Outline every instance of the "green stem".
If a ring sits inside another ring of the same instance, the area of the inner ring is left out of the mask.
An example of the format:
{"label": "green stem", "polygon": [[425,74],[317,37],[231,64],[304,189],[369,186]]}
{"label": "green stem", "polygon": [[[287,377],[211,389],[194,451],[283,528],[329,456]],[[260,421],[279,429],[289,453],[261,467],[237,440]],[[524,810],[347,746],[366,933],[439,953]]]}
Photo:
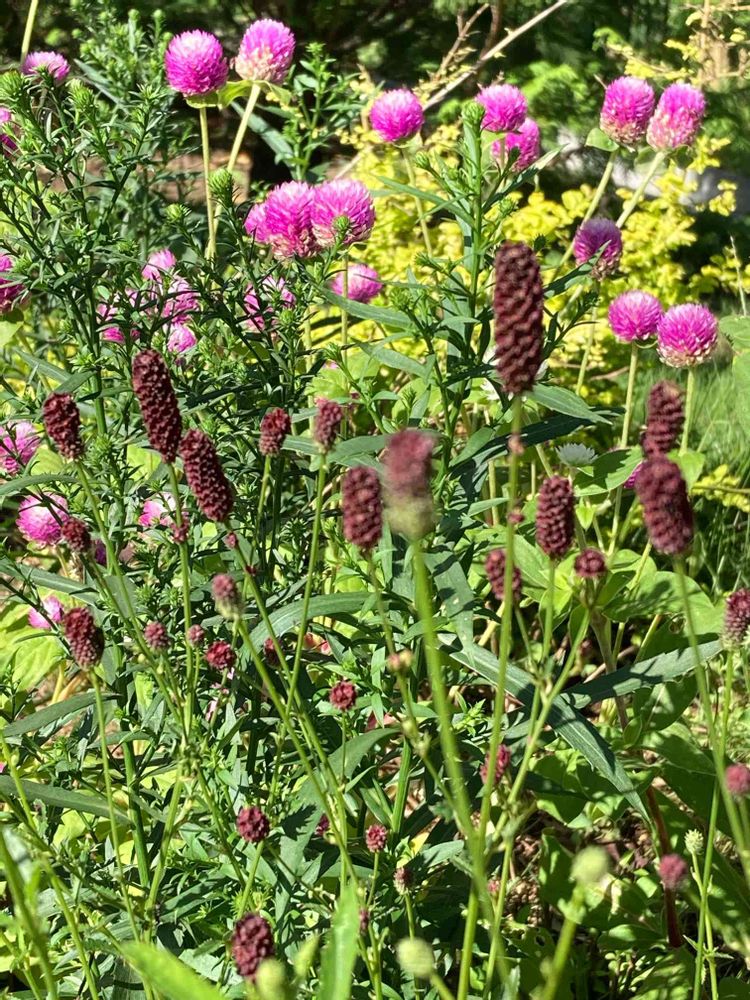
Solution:
{"label": "green stem", "polygon": [[[342,298],[348,301],[349,283],[349,262],[348,253],[344,252],[342,256]],[[348,313],[346,305],[341,307],[341,328],[342,350],[346,351],[348,344]]]}
{"label": "green stem", "polygon": [[696,376],[694,367],[688,367],[685,402],[685,414],[682,438],[680,448],[680,454],[684,453],[688,447],[690,429],[692,421],[694,405]]}
{"label": "green stem", "polygon": [[199,111],[204,181],[208,235],[208,243],[205,256],[207,260],[212,260],[215,255],[216,243],[216,230],[213,205],[213,199],[210,187],[210,149],[207,111],[205,107],[200,107]]}
{"label": "green stem", "polygon": [[20,64],[22,66],[29,52],[36,18],[38,10],[39,0],[31,0],[27,14],[21,50]]}
{"label": "green stem", "polygon": [[621,229],[637,207],[646,189],[666,157],[666,153],[662,152],[657,152],[649,168],[644,175],[640,184],[633,194],[625,204],[616,224]]}
{"label": "green stem", "polygon": [[[559,935],[557,945],[548,977],[539,1000],[555,1000],[567,965],[570,952],[577,928],[577,921],[567,915]],[[578,892],[574,892],[574,902]]]}
{"label": "green stem", "polygon": [[254,84],[250,92],[244,112],[237,130],[227,165],[227,169],[230,173],[234,170],[247,129],[249,125],[249,121],[260,93],[261,88],[259,84]]}
{"label": "green stem", "polygon": [[[426,221],[421,200],[418,196],[414,195],[414,200],[417,212],[417,216],[426,250],[429,255],[433,256],[433,250],[429,231]],[[417,183],[416,174],[412,160],[407,151],[402,147],[401,151],[411,188],[417,189]]]}

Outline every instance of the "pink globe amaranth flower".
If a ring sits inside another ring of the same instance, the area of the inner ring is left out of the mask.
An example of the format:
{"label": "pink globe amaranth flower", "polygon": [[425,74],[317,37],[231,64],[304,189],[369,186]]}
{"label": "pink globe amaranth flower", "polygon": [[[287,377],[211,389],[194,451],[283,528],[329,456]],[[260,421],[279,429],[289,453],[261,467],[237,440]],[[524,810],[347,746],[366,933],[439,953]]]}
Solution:
{"label": "pink globe amaranth flower", "polygon": [[253,205],[249,211],[244,223],[244,227],[248,235],[254,237],[255,241],[259,243],[264,243],[268,242],[268,238],[265,219],[266,213],[266,206],[264,202]]}
{"label": "pink globe amaranth flower", "polygon": [[[359,263],[350,263],[347,268],[347,282],[346,299],[366,304],[376,297],[382,289],[383,285],[376,270],[366,265]],[[342,270],[334,276],[330,283],[331,290],[340,296],[344,296],[344,274]]]}
{"label": "pink globe amaranth flower", "polygon": [[42,603],[45,613],[45,615],[31,607],[28,614],[28,623],[32,628],[41,629],[50,629],[53,623],[58,623],[62,620],[64,612],[63,606],[59,599],[54,595],[48,595],[42,599]]}
{"label": "pink globe amaranth flower", "polygon": [[2,273],[11,271],[13,267],[13,261],[8,255],[0,254],[0,315],[8,312],[16,306],[23,295],[25,290],[22,283],[2,277]]}
{"label": "pink globe amaranth flower", "polygon": [[196,346],[197,342],[197,338],[195,334],[189,327],[182,323],[175,323],[172,327],[167,342],[167,349],[172,352],[180,355],[186,353]]}
{"label": "pink globe amaranth flower", "polygon": [[491,148],[492,155],[499,159],[503,154],[503,146],[506,157],[512,150],[518,150],[518,154],[512,165],[513,172],[519,172],[527,168],[539,158],[541,149],[540,130],[535,120],[527,117],[516,131],[509,132],[505,138],[504,143],[499,140],[493,142]]}
{"label": "pink globe amaranth flower", "polygon": [[410,139],[420,131],[424,122],[424,112],[420,101],[412,91],[406,88],[403,88],[384,92],[374,101],[369,113],[370,124],[385,142],[397,142]]}
{"label": "pink globe amaranth flower", "polygon": [[223,86],[228,76],[228,66],[219,39],[213,34],[199,30],[192,30],[173,37],[165,53],[164,61],[167,80],[171,88],[187,96],[192,96],[206,94],[217,90]]}
{"label": "pink globe amaranth flower", "polygon": [[485,111],[482,123],[482,128],[487,131],[496,132],[514,132],[520,129],[527,115],[527,102],[521,91],[515,86],[508,84],[497,84],[488,87],[482,88],[476,98],[477,102],[484,107]]}
{"label": "pink globe amaranth flower", "polygon": [[70,68],[68,61],[60,53],[53,51],[36,51],[28,54],[22,66],[21,71],[24,75],[29,76],[37,75],[40,69],[48,71],[55,82],[60,82],[68,75]]}
{"label": "pink globe amaranth flower", "polygon": [[367,240],[372,230],[375,220],[375,211],[372,198],[366,186],[357,180],[343,178],[324,183],[313,189],[313,195],[311,211],[311,225],[316,240],[320,247],[327,248],[338,244],[344,247]]}
{"label": "pink globe amaranth flower", "polygon": [[258,332],[262,332],[268,323],[272,329],[276,327],[277,323],[276,311],[295,306],[296,299],[283,278],[268,274],[260,283],[261,296],[259,300],[256,286],[249,284],[246,291],[244,302],[248,325]]}
{"label": "pink globe amaranth flower", "polygon": [[579,265],[587,262],[601,251],[601,255],[592,269],[591,274],[597,281],[616,272],[622,253],[622,235],[615,223],[605,218],[595,218],[585,222],[577,229],[573,244],[573,250],[576,261]]}
{"label": "pink globe amaranth flower", "polygon": [[176,264],[176,259],[173,253],[166,248],[152,252],[141,272],[144,279],[152,281],[159,282],[163,280],[164,273],[172,269]]}
{"label": "pink globe amaranth flower", "polygon": [[295,36],[287,26],[278,21],[270,19],[262,19],[252,23],[243,36],[233,68],[242,79],[279,84],[283,82],[292,64],[295,48]]}
{"label": "pink globe amaranth flower", "polygon": [[659,321],[657,332],[657,350],[662,361],[671,367],[677,368],[694,366],[707,360],[716,345],[718,337],[718,320],[707,307],[697,304],[688,303],[671,307]]}
{"label": "pink globe amaranth flower", "polygon": [[307,258],[315,255],[319,250],[311,225],[311,214],[313,198],[313,188],[304,182],[290,181],[277,186],[269,193],[264,206],[263,227],[264,241],[269,243],[275,256],[281,259],[294,257]]}
{"label": "pink globe amaranth flower", "polygon": [[612,331],[617,339],[626,342],[645,339],[656,334],[658,324],[663,314],[663,309],[658,299],[649,293],[638,290],[631,290],[622,293],[614,299],[609,308],[608,318]]}
{"label": "pink globe amaranth flower", "polygon": [[200,302],[198,294],[183,277],[173,275],[160,286],[164,291],[164,299],[161,311],[162,316],[174,322],[184,322],[199,309]]}
{"label": "pink globe amaranth flower", "polygon": [[692,85],[678,82],[667,87],[660,97],[656,110],[648,126],[647,141],[654,150],[668,151],[693,144],[700,128],[706,111],[706,101],[702,92]]}
{"label": "pink globe amaranth flower", "polygon": [[0,469],[10,476],[14,476],[24,467],[28,464],[40,445],[40,437],[32,424],[27,421],[20,421],[6,426],[0,425]]}
{"label": "pink globe amaranth flower", "polygon": [[151,497],[144,502],[141,513],[136,522],[141,526],[146,528],[158,525],[165,526],[169,526],[172,522],[171,514],[175,508],[175,503],[174,499],[171,495],[167,495],[164,499],[157,497]]}
{"label": "pink globe amaranth flower", "polygon": [[600,116],[600,128],[609,138],[622,145],[634,147],[645,136],[649,121],[654,110],[655,96],[652,87],[644,80],[636,77],[622,76],[610,83],[606,88]]}
{"label": "pink globe amaranth flower", "polygon": [[750,794],[750,769],[745,764],[739,763],[727,766],[725,773],[725,783],[729,794],[736,798],[743,798]]}
{"label": "pink globe amaranth flower", "polygon": [[26,540],[47,546],[57,544],[62,536],[62,529],[69,516],[66,498],[55,494],[45,494],[43,499],[33,496],[24,497],[20,502],[16,524],[20,532]]}

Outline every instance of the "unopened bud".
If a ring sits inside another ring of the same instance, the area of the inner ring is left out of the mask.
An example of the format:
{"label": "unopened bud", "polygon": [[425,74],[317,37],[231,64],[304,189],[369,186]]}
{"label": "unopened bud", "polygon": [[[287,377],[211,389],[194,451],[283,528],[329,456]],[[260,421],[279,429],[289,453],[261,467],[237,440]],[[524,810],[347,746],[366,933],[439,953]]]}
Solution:
{"label": "unopened bud", "polygon": [[599,883],[607,874],[610,866],[609,857],[604,849],[596,846],[591,846],[583,849],[574,859],[571,872],[574,880],[581,886],[593,886]]}
{"label": "unopened bud", "polygon": [[398,960],[403,970],[408,974],[420,979],[429,979],[434,970],[434,957],[433,950],[427,942],[421,939],[413,938],[399,941],[396,948]]}

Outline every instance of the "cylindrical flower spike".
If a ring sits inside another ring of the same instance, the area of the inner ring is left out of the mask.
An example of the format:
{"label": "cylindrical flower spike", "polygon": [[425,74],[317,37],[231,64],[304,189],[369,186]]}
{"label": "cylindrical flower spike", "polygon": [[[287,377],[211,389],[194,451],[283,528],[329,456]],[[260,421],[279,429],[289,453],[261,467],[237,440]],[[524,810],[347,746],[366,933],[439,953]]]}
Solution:
{"label": "cylindrical flower spike", "polygon": [[341,493],[342,499],[343,530],[346,540],[367,552],[376,546],[382,534],[382,505],[380,484],[377,471],[364,465],[348,469],[342,480]]}
{"label": "cylindrical flower spike", "polygon": [[62,538],[67,544],[71,552],[80,555],[87,555],[91,552],[92,539],[88,528],[82,520],[75,518],[69,518],[62,527]]}
{"label": "cylindrical flower spike", "polygon": [[725,636],[730,644],[739,644],[750,639],[750,589],[739,589],[728,597],[725,610],[724,627]]}
{"label": "cylindrical flower spike", "polygon": [[225,521],[232,511],[234,500],[232,488],[224,472],[213,442],[203,431],[195,429],[186,433],[180,445],[180,452],[188,484],[201,511],[208,519],[219,522]]}
{"label": "cylindrical flower spike", "polygon": [[263,19],[253,22],[243,36],[237,56],[234,61],[234,69],[242,79],[257,81],[265,81],[276,84],[283,83],[292,64],[295,48],[295,36],[288,27],[281,22],[270,19]]}
{"label": "cylindrical flower spike", "polygon": [[404,88],[388,91],[382,94],[374,101],[369,114],[370,122],[373,128],[385,142],[397,142],[410,139],[420,131],[424,122],[424,113],[420,101],[412,91]]}
{"label": "cylindrical flower spike", "polygon": [[43,418],[47,434],[54,443],[62,457],[71,460],[79,460],[84,453],[85,448],[81,435],[81,422],[80,413],[72,396],[66,393],[52,393],[47,398],[43,406]]}
{"label": "cylindrical flower spike", "polygon": [[232,953],[239,974],[253,982],[262,961],[273,956],[275,952],[273,935],[270,925],[260,914],[252,913],[244,916],[236,923],[232,939]]}
{"label": "cylindrical flower spike", "polygon": [[212,580],[212,595],[219,613],[225,618],[236,619],[241,615],[244,603],[239,590],[235,581],[229,574],[221,573],[214,576]]}
{"label": "cylindrical flower spike", "polygon": [[552,559],[560,559],[566,554],[573,542],[575,528],[574,499],[573,488],[568,478],[554,475],[545,480],[540,489],[537,503],[536,524],[536,536],[539,547]]}
{"label": "cylindrical flower spike", "polygon": [[373,824],[367,828],[365,835],[365,840],[368,850],[373,853],[382,852],[385,848],[387,843],[388,833],[387,828],[380,824]]}
{"label": "cylindrical flower spike", "polygon": [[104,649],[104,637],[101,629],[96,626],[90,610],[85,607],[78,607],[67,611],[63,619],[63,630],[74,660],[80,666],[85,668],[94,666],[100,662]]}
{"label": "cylindrical flower spike", "polygon": [[475,100],[486,110],[482,121],[482,128],[487,131],[494,132],[514,132],[520,128],[527,115],[527,102],[521,91],[515,86],[508,84],[497,84],[481,89]]}
{"label": "cylindrical flower spike", "polygon": [[707,360],[713,352],[718,339],[718,321],[708,308],[699,304],[688,303],[671,307],[659,321],[657,331],[657,348],[662,361],[669,366],[677,368],[694,366]]}
{"label": "cylindrical flower spike", "polygon": [[647,415],[646,428],[641,441],[644,454],[649,459],[661,455],[665,455],[674,448],[678,441],[683,428],[685,418],[682,393],[679,387],[670,381],[664,380],[654,385],[649,394],[647,405]]}
{"label": "cylindrical flower spike", "polygon": [[240,810],[236,819],[236,828],[241,837],[249,843],[259,843],[267,838],[270,832],[270,822],[268,817],[260,807],[254,805]]}
{"label": "cylindrical flower spike", "polygon": [[355,684],[345,679],[343,679],[334,684],[329,693],[329,700],[332,706],[340,711],[345,712],[350,710],[355,706],[357,695],[357,690]]}
{"label": "cylindrical flower spike", "polygon": [[171,88],[189,97],[209,93],[220,89],[227,80],[228,66],[219,39],[214,35],[199,29],[182,33],[173,37],[168,46],[164,58],[167,80]]}
{"label": "cylindrical flower spike", "polygon": [[591,270],[591,274],[596,280],[600,280],[614,273],[618,268],[622,252],[622,235],[616,224],[610,220],[603,218],[594,218],[583,223],[577,230],[574,238],[573,249],[575,260],[579,265],[587,262],[600,253],[598,260]]}
{"label": "cylindrical flower spike", "polygon": [[647,141],[652,148],[659,151],[671,151],[683,146],[692,146],[700,129],[706,110],[706,101],[701,91],[689,84],[678,82],[667,87],[660,97],[656,110],[648,126]]}
{"label": "cylindrical flower spike", "polygon": [[630,76],[622,76],[608,85],[606,89],[600,116],[600,129],[614,141],[625,146],[634,147],[644,138],[655,104],[655,95],[649,83],[642,79]]}
{"label": "cylindrical flower spike", "polygon": [[137,396],[150,445],[161,454],[163,461],[173,463],[176,457],[182,431],[182,421],[177,400],[166,364],[160,354],[152,349],[146,349],[135,356],[132,366],[132,382],[134,391]]}
{"label": "cylindrical flower spike", "polygon": [[388,519],[391,529],[413,540],[423,537],[434,525],[434,508],[430,480],[435,439],[427,433],[412,429],[405,429],[391,436],[383,456],[384,488]]}
{"label": "cylindrical flower spike", "polygon": [[278,454],[282,447],[285,439],[291,431],[291,418],[287,411],[281,408],[276,408],[267,412],[261,420],[260,429],[259,449],[262,455],[266,456]]}
{"label": "cylindrical flower spike", "polygon": [[[501,744],[497,749],[493,779],[493,785],[495,786],[499,784],[510,763],[511,755],[509,748],[505,744]],[[480,776],[483,783],[486,783],[490,769],[490,758],[488,752],[483,763],[480,768]]]}
{"label": "cylindrical flower spike", "polygon": [[610,304],[608,316],[610,325],[616,338],[623,342],[643,340],[656,335],[658,324],[663,314],[663,310],[658,299],[649,293],[638,290],[630,290],[620,294]]}
{"label": "cylindrical flower spike", "polygon": [[495,358],[500,379],[506,392],[516,395],[532,388],[542,360],[543,348],[543,318],[544,296],[539,263],[532,249],[527,244],[506,242],[498,249],[495,260],[495,281],[493,307],[496,350]]}
{"label": "cylindrical flower spike", "polygon": [[[504,597],[506,559],[506,553],[504,549],[496,549],[489,552],[485,561],[485,570],[493,595],[498,602],[502,602]],[[514,565],[511,585],[513,602],[518,602],[521,596],[522,586],[522,576],[519,568]]]}
{"label": "cylindrical flower spike", "polygon": [[582,579],[598,580],[606,574],[606,561],[602,552],[597,549],[591,548],[587,548],[578,554],[575,560],[574,569],[577,576]]}
{"label": "cylindrical flower spike", "polygon": [[636,491],[643,506],[644,520],[652,543],[657,550],[668,555],[676,556],[684,553],[691,544],[693,536],[693,515],[688,496],[685,482],[678,466],[666,458],[659,456],[643,463],[635,483]]}
{"label": "cylindrical flower spike", "polygon": [[327,452],[332,448],[338,435],[343,414],[343,410],[339,404],[328,399],[320,398],[317,402],[317,411],[313,425],[313,438],[323,452]]}

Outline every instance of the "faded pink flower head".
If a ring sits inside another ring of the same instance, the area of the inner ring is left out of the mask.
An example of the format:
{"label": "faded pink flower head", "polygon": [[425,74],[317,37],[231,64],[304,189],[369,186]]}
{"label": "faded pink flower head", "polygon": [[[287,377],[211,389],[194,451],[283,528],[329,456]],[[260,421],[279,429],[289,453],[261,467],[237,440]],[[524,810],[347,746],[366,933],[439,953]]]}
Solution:
{"label": "faded pink flower head", "polygon": [[28,464],[40,445],[40,437],[32,424],[27,421],[19,421],[5,426],[0,425],[0,469],[10,476],[14,476],[24,467]]}
{"label": "faded pink flower head", "polygon": [[25,290],[22,283],[2,277],[2,273],[11,271],[13,267],[13,261],[7,254],[0,254],[0,315],[4,314],[12,309],[17,305]]}
{"label": "faded pink flower head", "polygon": [[183,323],[178,322],[171,326],[169,336],[167,340],[167,349],[176,354],[181,355],[191,350],[197,345],[197,338],[195,334],[188,326]]}
{"label": "faded pink flower head", "polygon": [[63,605],[55,595],[48,595],[42,599],[42,604],[46,613],[45,615],[31,607],[28,614],[28,623],[32,628],[41,629],[50,629],[53,623],[57,623],[61,621],[64,613]]}
{"label": "faded pink flower head", "polygon": [[277,312],[295,306],[296,298],[282,277],[269,274],[260,283],[260,290],[250,283],[247,287],[244,302],[248,325],[258,332],[263,331],[268,323],[273,330],[277,324]]}
{"label": "faded pink flower head", "polygon": [[626,146],[636,146],[645,135],[655,104],[655,95],[649,83],[642,79],[630,76],[622,76],[609,84],[606,89],[600,116],[600,128],[613,141]]}
{"label": "faded pink flower head", "polygon": [[659,321],[657,332],[657,348],[662,361],[671,367],[691,367],[707,360],[715,347],[718,337],[718,321],[708,308],[698,304],[688,303],[671,307]]}
{"label": "faded pink flower head", "polygon": [[257,203],[251,207],[245,220],[244,227],[249,236],[253,236],[256,242],[263,243],[267,242],[267,233],[265,223],[266,208],[265,203]]}
{"label": "faded pink flower head", "polygon": [[21,71],[24,75],[29,76],[37,75],[40,70],[46,70],[52,77],[55,82],[60,82],[68,75],[70,68],[68,61],[60,53],[53,51],[36,51],[28,54],[22,66]]}
{"label": "faded pink flower head", "polygon": [[590,273],[597,280],[601,280],[617,270],[622,252],[622,235],[615,223],[610,220],[600,217],[586,221],[577,229],[573,244],[573,250],[576,261],[579,265],[587,262],[601,251],[599,258]]}
{"label": "faded pink flower head", "polygon": [[726,787],[731,796],[735,798],[744,798],[750,794],[750,769],[745,764],[739,763],[728,765],[725,772],[725,781]]}
{"label": "faded pink flower head", "polygon": [[[362,263],[350,263],[347,268],[347,286],[346,295],[347,299],[363,303],[367,303],[377,296],[382,289],[383,285],[376,270]],[[333,277],[330,283],[331,290],[340,296],[344,296],[344,274],[342,270]]]}
{"label": "faded pink flower head", "polygon": [[404,88],[384,92],[377,97],[372,106],[369,115],[371,126],[385,142],[395,142],[410,139],[420,131],[424,122],[424,112],[420,101],[412,91]]}
{"label": "faded pink flower head", "polygon": [[343,178],[323,183],[314,189],[311,212],[311,222],[314,235],[319,246],[328,248],[338,244],[344,247],[367,240],[372,230],[375,220],[375,211],[372,198],[366,186],[357,180]]}
{"label": "faded pink flower head", "polygon": [[265,203],[263,230],[264,241],[269,243],[275,256],[280,259],[295,257],[307,258],[315,255],[319,249],[311,225],[311,214],[313,198],[313,188],[304,182],[291,181],[279,185],[270,192]]}
{"label": "faded pink flower head", "polygon": [[199,30],[192,30],[174,36],[170,42],[164,57],[166,76],[171,88],[187,96],[201,95],[217,90],[223,86],[228,76],[228,66],[219,39],[213,34]]}
{"label": "faded pink flower head", "polygon": [[234,62],[234,69],[242,79],[257,81],[266,81],[277,84],[283,82],[292,64],[295,47],[295,37],[289,28],[281,22],[270,19],[260,19],[249,26],[242,39],[237,57]]}
{"label": "faded pink flower head", "polygon": [[658,869],[660,878],[665,889],[673,892],[679,889],[688,876],[688,866],[682,857],[676,854],[672,853],[663,856],[660,860]]}
{"label": "faded pink flower head", "polygon": [[200,303],[198,294],[185,279],[179,276],[170,276],[164,297],[161,315],[175,322],[185,322],[190,316],[198,311]]}
{"label": "faded pink flower head", "polygon": [[159,282],[163,280],[164,273],[172,269],[176,264],[176,259],[173,253],[167,247],[153,252],[141,272],[144,279]]}
{"label": "faded pink flower head", "polygon": [[163,498],[155,496],[148,499],[144,502],[141,513],[136,522],[143,527],[152,527],[156,525],[168,526],[172,524],[172,519],[171,515],[175,509],[175,502],[174,498],[171,494],[167,494]]}
{"label": "faded pink flower head", "polygon": [[69,519],[67,503],[64,497],[54,494],[44,494],[43,499],[33,496],[28,496],[22,499],[19,504],[16,524],[23,537],[28,541],[47,546],[56,544],[61,540],[63,524]]}
{"label": "faded pink flower head", "polygon": [[482,123],[483,130],[493,132],[514,132],[520,129],[527,115],[527,102],[521,91],[515,86],[508,84],[498,84],[482,88],[476,98],[477,102],[484,107],[485,111]]}
{"label": "faded pink flower head", "polygon": [[[504,142],[505,157],[513,150],[518,150],[518,154],[512,165],[513,172],[519,172],[527,168],[539,158],[541,147],[539,126],[535,120],[527,117],[516,131],[510,132],[506,135]],[[492,143],[491,150],[493,156],[498,159],[503,153],[503,144],[499,139]]]}
{"label": "faded pink flower head", "polygon": [[658,324],[663,314],[663,309],[658,299],[649,293],[639,290],[631,290],[622,293],[614,299],[610,305],[608,315],[611,328],[616,338],[624,342],[645,339],[656,334]]}
{"label": "faded pink flower head", "polygon": [[667,87],[660,97],[656,110],[648,126],[647,139],[650,146],[656,150],[666,151],[692,145],[702,124],[706,109],[706,101],[702,92],[692,85],[678,82]]}

